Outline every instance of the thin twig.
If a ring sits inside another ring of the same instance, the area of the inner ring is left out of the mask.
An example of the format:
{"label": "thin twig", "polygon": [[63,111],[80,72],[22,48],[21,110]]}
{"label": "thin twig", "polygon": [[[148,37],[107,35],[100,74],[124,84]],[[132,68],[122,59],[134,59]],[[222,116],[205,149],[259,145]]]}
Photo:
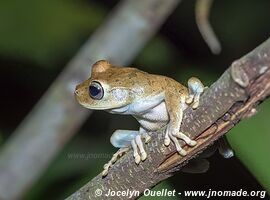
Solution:
{"label": "thin twig", "polygon": [[221,45],[209,21],[209,15],[213,2],[213,0],[197,0],[195,6],[196,22],[199,30],[204,40],[207,44],[213,54],[219,54],[221,51]]}

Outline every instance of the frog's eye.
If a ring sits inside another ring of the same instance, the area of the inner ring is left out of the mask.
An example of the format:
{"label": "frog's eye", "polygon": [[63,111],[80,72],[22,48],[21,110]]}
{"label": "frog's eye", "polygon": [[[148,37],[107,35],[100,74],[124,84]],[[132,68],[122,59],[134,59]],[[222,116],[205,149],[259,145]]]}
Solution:
{"label": "frog's eye", "polygon": [[96,100],[99,100],[103,98],[104,92],[103,88],[99,82],[93,81],[90,85],[89,87],[89,91],[90,97]]}

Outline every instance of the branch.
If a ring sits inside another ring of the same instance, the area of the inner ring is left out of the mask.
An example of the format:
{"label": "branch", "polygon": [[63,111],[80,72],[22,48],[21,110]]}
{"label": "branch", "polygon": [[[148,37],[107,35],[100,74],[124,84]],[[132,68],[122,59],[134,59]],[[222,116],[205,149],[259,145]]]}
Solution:
{"label": "branch", "polygon": [[[163,146],[164,137],[161,130],[157,133],[152,133],[152,140],[145,146],[148,153],[148,158],[143,162],[136,166],[131,150],[112,166],[108,174],[104,179],[100,174],[68,198],[68,200],[97,199],[104,199],[104,195],[109,189],[113,191],[139,191],[141,195],[145,189],[151,188],[163,180],[171,176],[176,172],[190,160],[200,153],[220,137],[226,133],[243,119],[247,118],[255,114],[257,105],[270,95],[270,38],[267,41],[245,56],[234,62],[223,74],[202,96],[199,108],[195,110],[188,108],[185,113],[181,128],[182,132],[189,133],[190,137],[197,140],[198,144],[195,148],[189,147],[182,143],[183,148],[188,152],[188,156],[182,157],[177,153],[173,144],[168,147]],[[95,194],[98,188],[102,193],[101,197]],[[125,199],[118,197],[110,197],[110,199]],[[138,196],[134,196],[130,199],[136,199]]]}
{"label": "branch", "polygon": [[75,133],[91,112],[88,112],[82,108],[75,102],[73,93],[76,84],[86,79],[89,73],[89,66],[99,59],[107,59],[114,63],[121,65],[127,64],[136,56],[138,52],[152,36],[157,30],[166,18],[181,0],[147,0],[143,1],[123,0],[109,16],[107,20],[84,45],[78,53],[68,64],[65,69],[55,81],[35,107],[15,131],[12,135],[9,141],[6,142],[0,153],[0,199],[5,200],[17,199],[31,187],[44,171],[54,157],[62,148],[65,144]]}

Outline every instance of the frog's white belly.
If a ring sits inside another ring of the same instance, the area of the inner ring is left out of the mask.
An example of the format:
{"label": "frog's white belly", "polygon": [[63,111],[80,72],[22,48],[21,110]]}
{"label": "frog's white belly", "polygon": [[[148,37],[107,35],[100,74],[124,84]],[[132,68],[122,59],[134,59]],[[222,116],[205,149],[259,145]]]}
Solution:
{"label": "frog's white belly", "polygon": [[[143,128],[148,131],[156,131],[168,124],[169,120],[169,116],[167,110],[166,105],[164,101],[163,100],[160,104],[153,108],[149,110],[142,114],[138,115],[133,115],[138,121]],[[183,109],[184,111],[187,107],[187,105],[185,104],[183,104]]]}
{"label": "frog's white belly", "polygon": [[161,128],[167,124],[169,120],[169,118],[165,103],[164,101],[158,105],[142,114],[137,114],[133,115],[144,129],[148,131],[155,131]]}

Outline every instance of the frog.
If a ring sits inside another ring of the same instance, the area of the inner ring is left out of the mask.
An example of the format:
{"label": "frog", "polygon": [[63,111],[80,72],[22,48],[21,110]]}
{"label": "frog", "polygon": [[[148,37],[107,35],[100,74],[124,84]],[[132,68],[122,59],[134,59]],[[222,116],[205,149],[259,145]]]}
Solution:
{"label": "frog", "polygon": [[77,101],[84,107],[93,110],[103,110],[113,114],[130,115],[134,117],[139,123],[139,130],[116,130],[111,136],[110,141],[113,146],[120,149],[112,156],[110,161],[104,165],[102,175],[107,176],[110,167],[125,153],[131,148],[133,149],[133,156],[136,164],[146,160],[147,154],[144,147],[151,139],[151,133],[155,132],[163,128],[164,130],[164,145],[168,147],[173,142],[177,151],[182,156],[186,156],[187,152],[182,148],[179,142],[184,141],[188,146],[192,147],[196,146],[197,142],[184,133],[180,131],[184,111],[189,107],[196,110],[200,103],[200,98],[206,87],[202,83],[198,78],[194,77],[189,78],[187,87],[173,79],[166,76],[153,74],[148,73],[133,67],[123,67],[114,65],[106,60],[99,60],[93,64],[90,77],[86,80],[76,86],[74,94]]}

